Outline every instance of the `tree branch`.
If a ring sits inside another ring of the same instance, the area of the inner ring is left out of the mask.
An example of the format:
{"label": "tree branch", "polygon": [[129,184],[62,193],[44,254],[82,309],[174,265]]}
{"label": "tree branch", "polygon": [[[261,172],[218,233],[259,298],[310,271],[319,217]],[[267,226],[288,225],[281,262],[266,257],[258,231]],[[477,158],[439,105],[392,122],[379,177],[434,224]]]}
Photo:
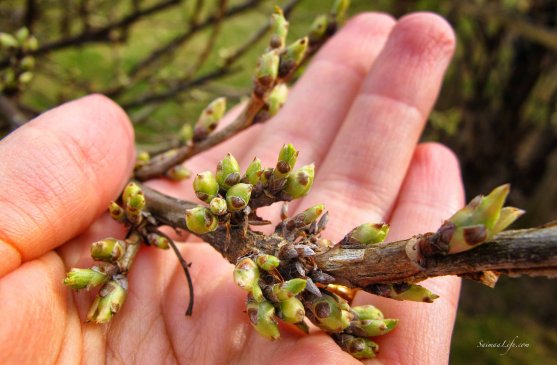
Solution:
{"label": "tree branch", "polygon": [[[546,226],[548,227],[506,231],[496,236],[493,241],[463,253],[430,257],[418,265],[414,259],[413,248],[423,236],[419,235],[406,240],[362,246],[348,246],[338,245],[327,251],[316,255],[313,260],[319,269],[335,278],[336,283],[371,291],[374,284],[409,283],[418,282],[431,277],[450,275],[464,276],[487,271],[492,271],[511,276],[523,275],[557,277],[557,224]],[[285,239],[276,234],[268,236],[251,230],[244,232],[241,227],[231,227],[230,232],[231,240],[227,243],[225,228],[199,236],[211,245],[234,265],[239,258],[255,250],[276,255],[279,248]],[[197,204],[170,197],[142,185],[150,214],[162,223],[178,229],[187,230],[185,222],[185,211],[196,206]]]}

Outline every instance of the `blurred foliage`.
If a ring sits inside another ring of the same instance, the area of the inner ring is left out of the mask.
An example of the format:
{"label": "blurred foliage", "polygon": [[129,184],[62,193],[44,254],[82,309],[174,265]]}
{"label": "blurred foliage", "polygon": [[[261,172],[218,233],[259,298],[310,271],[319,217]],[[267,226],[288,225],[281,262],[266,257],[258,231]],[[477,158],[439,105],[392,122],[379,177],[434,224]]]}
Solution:
{"label": "blurred foliage", "polygon": [[[28,118],[65,101],[93,92],[101,92],[110,96],[126,109],[135,125],[139,143],[152,144],[167,140],[185,123],[192,123],[201,109],[216,96],[226,95],[233,102],[240,101],[249,89],[256,56],[266,45],[265,41],[250,42],[265,24],[275,2],[267,0],[137,0],[3,0],[0,4],[0,32],[15,34],[25,25],[39,40],[38,51],[16,53],[10,64],[6,48],[0,48],[0,79],[5,72],[30,54],[35,60],[34,77],[30,84],[5,89],[0,98],[0,135],[5,134]],[[460,1],[440,0],[352,0],[351,14],[370,10],[387,12],[397,17],[413,11],[424,10],[440,13],[452,24],[458,39],[458,48],[423,140],[443,141],[455,150],[463,168],[463,176],[468,195],[473,196],[505,182],[513,184],[511,204],[528,210],[522,224],[533,225],[557,218],[557,2],[553,0],[480,0]],[[465,283],[461,307],[454,338],[452,362],[498,364],[548,363],[557,357],[555,321],[547,321],[547,314],[555,311],[547,306],[524,308],[524,292],[537,292],[537,303],[555,304],[555,284],[519,278],[483,296],[478,294],[489,290]],[[331,1],[302,0],[292,13],[291,40],[305,33],[314,17],[328,10]],[[476,346],[479,340],[511,339],[518,334],[533,346],[527,350],[517,349],[504,356]],[[245,50],[242,56],[225,62],[236,50]],[[290,1],[276,0],[282,7]],[[501,303],[495,308],[489,307],[492,302]],[[491,311],[477,311],[478,305]],[[515,320],[516,313],[520,313],[521,320]],[[238,13],[231,17],[231,8]]]}

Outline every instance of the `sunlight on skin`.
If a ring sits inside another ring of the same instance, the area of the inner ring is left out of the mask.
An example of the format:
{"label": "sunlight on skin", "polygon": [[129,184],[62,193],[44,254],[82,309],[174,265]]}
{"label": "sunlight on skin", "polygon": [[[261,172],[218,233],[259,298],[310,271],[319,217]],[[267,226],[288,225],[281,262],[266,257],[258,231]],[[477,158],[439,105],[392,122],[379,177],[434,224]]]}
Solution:
{"label": "sunlight on skin", "polygon": [[[0,263],[0,314],[0,363],[55,363],[97,363],[121,361],[128,363],[256,363],[264,359],[268,363],[358,363],[322,332],[303,337],[295,331],[283,331],[282,339],[270,343],[251,329],[245,314],[245,293],[232,284],[232,267],[206,244],[184,244],[179,247],[191,266],[197,301],[192,318],[184,317],[188,294],[182,272],[171,252],[142,248],[130,273],[130,288],[126,305],[109,325],[101,326],[82,323],[94,294],[85,292],[73,293],[61,284],[65,273],[70,267],[91,265],[90,243],[103,237],[123,235],[123,228],[105,216],[91,225],[125,184],[133,162],[132,133],[127,118],[117,106],[99,95],[69,103],[46,114],[0,142],[0,170],[8,172],[0,177],[4,192],[0,192],[0,252],[8,258]],[[363,14],[352,20],[323,48],[294,89],[282,113],[267,123],[192,160],[187,166],[195,171],[212,170],[225,152],[232,151],[244,167],[257,154],[266,166],[276,163],[276,152],[283,143],[292,143],[301,151],[300,164],[316,161],[318,175],[312,193],[292,209],[323,202],[332,214],[326,236],[336,240],[361,222],[388,221],[392,224],[391,240],[435,228],[463,203],[459,169],[452,153],[435,143],[416,147],[417,140],[440,87],[443,74],[454,49],[454,35],[444,20],[432,14],[414,14],[396,21],[383,14]],[[427,280],[425,285],[442,296],[435,304],[401,303],[361,294],[357,302],[378,303],[387,315],[401,319],[400,327],[379,341],[382,347],[378,360],[383,363],[446,363],[459,287],[457,278]],[[191,180],[181,183],[155,182],[165,193],[191,197]],[[82,231],[79,237],[59,246]]]}

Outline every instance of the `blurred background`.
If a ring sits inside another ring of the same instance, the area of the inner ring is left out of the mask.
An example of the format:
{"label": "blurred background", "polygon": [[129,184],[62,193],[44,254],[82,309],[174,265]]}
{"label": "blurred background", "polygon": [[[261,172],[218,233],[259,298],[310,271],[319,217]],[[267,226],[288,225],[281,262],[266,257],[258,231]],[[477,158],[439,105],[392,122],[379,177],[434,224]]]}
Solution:
{"label": "blurred background", "polygon": [[[328,11],[333,0],[54,0],[1,0],[0,6],[0,63],[0,138],[42,111],[85,94],[99,92],[113,98],[127,111],[134,123],[139,147],[149,149],[173,138],[184,123],[194,123],[201,109],[216,96],[227,96],[231,104],[240,101],[249,91],[256,58],[266,46],[265,28],[274,4],[291,9],[291,39],[304,35],[315,17]],[[441,14],[451,23],[457,34],[458,48],[423,139],[439,141],[450,146],[459,156],[468,197],[487,192],[500,183],[511,182],[510,204],[528,210],[518,225],[533,226],[557,219],[557,2],[553,0],[432,1],[352,0],[350,14],[368,11],[383,11],[398,17],[413,11],[426,10]],[[557,364],[557,281],[526,278],[512,279],[502,278],[494,290],[473,282],[464,281],[451,354],[452,364]],[[495,343],[516,338],[515,343],[529,343],[529,348],[503,350],[477,347],[480,341]]]}

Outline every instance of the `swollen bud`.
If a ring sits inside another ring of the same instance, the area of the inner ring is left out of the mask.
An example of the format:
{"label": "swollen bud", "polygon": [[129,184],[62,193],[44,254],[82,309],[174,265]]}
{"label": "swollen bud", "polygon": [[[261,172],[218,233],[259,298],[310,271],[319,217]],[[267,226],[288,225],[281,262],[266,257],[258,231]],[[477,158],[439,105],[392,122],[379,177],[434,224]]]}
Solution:
{"label": "swollen bud", "polygon": [[263,54],[259,59],[257,64],[255,76],[255,86],[254,90],[255,94],[260,97],[264,96],[268,92],[275,82],[278,75],[280,58],[275,50],[273,50]]}
{"label": "swollen bud", "polygon": [[123,208],[115,202],[111,202],[108,207],[109,212],[112,218],[113,219],[118,222],[122,222],[125,217],[125,213]]}
{"label": "swollen bud", "polygon": [[366,320],[362,320],[352,321],[350,327],[350,332],[359,336],[366,337],[371,337],[380,336],[389,333],[398,323],[399,319],[370,319]]}
{"label": "swollen bud", "polygon": [[275,11],[272,15],[271,22],[271,28],[272,34],[270,42],[270,48],[280,48],[284,47],[286,38],[287,36],[289,23],[285,18],[283,12],[279,7],[275,7]]}
{"label": "swollen bud", "polygon": [[246,208],[248,204],[250,199],[253,186],[250,184],[239,183],[229,188],[226,194],[226,201],[228,210],[232,212],[236,212]]}
{"label": "swollen bud", "polygon": [[165,172],[166,177],[173,181],[181,181],[187,179],[191,176],[191,171],[186,167],[182,165],[175,165],[169,169]]}
{"label": "swollen bud", "polygon": [[271,289],[273,295],[276,299],[280,301],[287,300],[299,294],[305,290],[307,283],[306,279],[298,278],[288,280],[283,283],[279,284],[274,284]]}
{"label": "swollen bud", "polygon": [[326,33],[328,25],[328,17],[325,15],[321,15],[316,17],[314,21],[310,27],[309,33],[308,35],[310,44],[317,43],[321,41],[324,37]]}
{"label": "swollen bud", "polygon": [[288,299],[280,302],[280,314],[282,319],[287,323],[298,323],[304,320],[305,314],[305,310],[303,304],[297,297],[292,297]]}
{"label": "swollen bud", "polygon": [[137,154],[135,166],[134,168],[137,169],[147,164],[150,160],[150,156],[149,152],[145,151],[142,151]]}
{"label": "swollen bud", "polygon": [[268,113],[270,117],[271,117],[277,114],[285,103],[287,99],[288,95],[288,85],[282,83],[275,86],[268,96],[266,100],[266,104],[268,105]]}
{"label": "swollen bud", "polygon": [[66,278],[64,280],[64,285],[76,290],[82,289],[86,289],[88,290],[92,288],[105,283],[109,280],[109,276],[97,270],[95,266],[94,268],[88,269],[72,268],[67,274]]}
{"label": "swollen bud", "polygon": [[185,123],[181,128],[178,135],[180,140],[183,144],[187,144],[191,141],[192,141],[194,133],[192,125],[188,123]]}
{"label": "swollen bud", "polygon": [[124,255],[126,245],[124,241],[113,238],[106,238],[92,244],[91,249],[91,255],[93,259],[101,261],[110,262],[114,262]]}
{"label": "swollen bud", "polygon": [[290,144],[285,144],[281,149],[279,153],[278,161],[274,170],[273,171],[273,175],[277,178],[283,178],[287,176],[293,169],[297,159],[299,152]]}
{"label": "swollen bud", "polygon": [[324,330],[330,332],[341,332],[345,327],[342,318],[342,311],[338,302],[331,296],[324,294],[319,298],[315,298],[310,304],[311,310],[317,321],[317,325]]}
{"label": "swollen bud", "polygon": [[109,322],[115,313],[116,314],[120,309],[125,301],[127,293],[127,283],[124,279],[121,283],[115,280],[111,280],[101,288],[87,315],[87,322],[94,322],[100,324]]}
{"label": "swollen bud", "polygon": [[231,187],[239,182],[240,178],[240,168],[238,163],[236,159],[229,153],[228,153],[223,160],[219,161],[216,172],[216,180],[220,188],[224,190],[228,190]]}
{"label": "swollen bud", "polygon": [[193,188],[196,195],[199,199],[203,201],[208,203],[212,201],[218,194],[219,186],[216,179],[210,171],[206,171],[199,174],[194,178],[193,183]]}
{"label": "swollen bud", "polygon": [[133,182],[130,182],[125,188],[123,193],[122,198],[124,205],[127,205],[130,200],[131,199],[135,196],[143,194],[139,185]]}
{"label": "swollen bud", "polygon": [[342,349],[350,354],[354,357],[361,360],[366,359],[373,358],[377,355],[374,354],[379,350],[379,346],[374,342],[366,338],[358,337],[346,334],[341,334],[336,341]]}
{"label": "swollen bud", "polygon": [[210,209],[213,214],[217,216],[222,216],[226,214],[227,212],[227,204],[225,199],[218,197],[216,197],[211,200],[210,205]]}
{"label": "swollen bud", "polygon": [[310,164],[302,167],[294,171],[288,176],[285,187],[284,186],[284,191],[290,198],[295,199],[302,197],[308,193],[313,183],[315,170],[314,172],[314,164]]}
{"label": "swollen bud", "polygon": [[262,171],[262,167],[261,162],[258,158],[254,158],[254,159],[250,164],[246,170],[243,181],[255,186],[260,182],[260,176]]}
{"label": "swollen bud", "polygon": [[389,231],[389,225],[384,223],[373,224],[369,223],[365,223],[357,227],[351,231],[348,235],[348,240],[354,242],[362,244],[368,244],[379,243],[384,241]]}
{"label": "swollen bud", "polygon": [[344,21],[346,17],[346,13],[348,8],[350,4],[350,0],[335,0],[335,2],[332,7],[331,10],[331,14],[335,19],[338,25],[342,24]]}
{"label": "swollen bud", "polygon": [[280,263],[280,261],[276,256],[265,254],[261,254],[256,257],[255,261],[260,268],[264,270],[269,271],[274,269],[278,267]]}
{"label": "swollen bud", "polygon": [[170,247],[170,243],[168,239],[168,238],[165,237],[156,233],[151,233],[147,235],[147,240],[149,244],[158,248],[163,249],[167,249]]}
{"label": "swollen bud", "polygon": [[325,208],[323,204],[319,204],[314,206],[307,209],[301,213],[298,214],[291,219],[294,223],[295,227],[300,228],[311,224],[317,221],[317,220],[324,210]]}
{"label": "swollen bud", "polygon": [[525,211],[517,208],[511,207],[503,207],[501,210],[499,219],[492,229],[494,235],[504,230],[525,213]]}
{"label": "swollen bud", "polygon": [[358,319],[363,320],[370,320],[383,319],[384,317],[383,313],[377,308],[375,306],[371,305],[364,305],[360,306],[357,306],[351,307],[351,310],[357,315]]}
{"label": "swollen bud", "polygon": [[257,302],[249,301],[247,304],[247,312],[250,322],[259,334],[268,339],[275,340],[279,338],[280,336],[276,320],[274,319],[275,309],[273,305],[269,301]]}
{"label": "swollen bud", "polygon": [[213,215],[209,209],[201,206],[193,208],[186,211],[186,224],[188,229],[192,232],[196,234],[203,234],[211,232],[216,230],[218,226],[218,219]]}
{"label": "swollen bud", "polygon": [[259,270],[256,264],[252,259],[248,258],[242,258],[235,267],[233,273],[234,282],[241,288],[251,293],[254,287],[258,286],[259,274]]}
{"label": "swollen bud", "polygon": [[220,97],[211,102],[202,112],[194,127],[193,140],[196,142],[200,141],[206,138],[211,132],[215,130],[219,122],[222,118],[226,110],[226,98]]}
{"label": "swollen bud", "polygon": [[14,48],[14,49],[19,47],[19,44],[16,38],[12,35],[8,33],[0,32],[0,46],[4,49]]}

